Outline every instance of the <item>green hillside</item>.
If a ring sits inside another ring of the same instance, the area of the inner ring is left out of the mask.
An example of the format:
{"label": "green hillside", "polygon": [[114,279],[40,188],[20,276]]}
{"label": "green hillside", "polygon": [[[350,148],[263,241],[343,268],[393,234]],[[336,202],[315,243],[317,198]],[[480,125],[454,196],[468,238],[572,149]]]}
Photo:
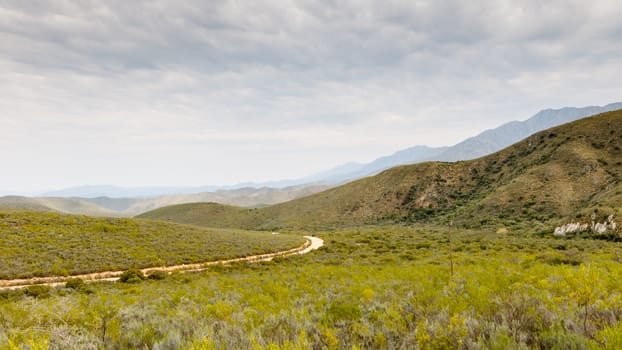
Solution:
{"label": "green hillside", "polygon": [[537,133],[499,152],[475,160],[453,163],[431,162],[393,168],[373,177],[366,178],[320,193],[281,204],[254,210],[200,203],[161,208],[144,214],[139,217],[218,227],[234,227],[264,229],[291,228],[325,228],[387,222],[448,222],[452,220],[461,225],[475,227],[482,225],[511,225],[517,222],[548,223],[553,224],[566,220],[586,219],[596,208],[602,217],[620,209],[622,201],[622,109],[587,118]]}
{"label": "green hillside", "polygon": [[210,229],[186,225],[131,219],[108,219],[69,215],[47,212],[10,210],[0,212],[0,279],[39,276],[77,274],[113,270],[121,270],[133,267],[146,267],[203,262],[285,250],[299,246],[305,242],[304,237],[284,234],[274,235],[268,233],[225,229]]}
{"label": "green hillside", "polygon": [[268,207],[264,207],[264,209],[256,209],[244,208],[216,203],[208,203],[201,202],[195,203],[180,204],[159,208],[137,216],[137,218],[149,219],[182,223],[187,223],[200,226],[209,227],[237,227],[235,228],[259,227],[264,226],[263,214]]}

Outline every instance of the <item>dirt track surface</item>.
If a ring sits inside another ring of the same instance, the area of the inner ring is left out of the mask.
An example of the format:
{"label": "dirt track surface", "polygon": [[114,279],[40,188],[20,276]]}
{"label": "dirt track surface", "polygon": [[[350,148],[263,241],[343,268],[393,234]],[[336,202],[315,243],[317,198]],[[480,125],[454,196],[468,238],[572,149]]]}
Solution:
{"label": "dirt track surface", "polygon": [[[211,266],[241,262],[252,262],[269,261],[276,257],[281,257],[293,255],[302,255],[319,248],[324,245],[324,241],[318,237],[306,236],[307,241],[299,247],[284,251],[250,256],[231,259],[170,266],[153,267],[141,269],[142,272],[146,274],[156,271],[173,272],[195,272],[205,270]],[[103,281],[116,281],[124,271],[105,271],[103,272],[66,276],[39,277],[24,279],[0,280],[0,290],[17,289],[24,288],[35,285],[41,285],[56,286],[64,284],[68,280],[74,278],[79,278],[88,283]]]}

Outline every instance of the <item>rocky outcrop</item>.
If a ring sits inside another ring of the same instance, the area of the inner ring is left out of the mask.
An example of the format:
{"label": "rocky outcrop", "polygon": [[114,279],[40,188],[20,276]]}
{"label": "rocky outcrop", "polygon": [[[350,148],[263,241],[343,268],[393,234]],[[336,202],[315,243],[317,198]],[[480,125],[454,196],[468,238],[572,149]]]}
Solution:
{"label": "rocky outcrop", "polygon": [[614,220],[614,214],[609,215],[604,223],[595,222],[595,214],[592,214],[592,219],[591,224],[578,222],[574,223],[570,223],[555,228],[554,232],[554,236],[562,237],[569,233],[574,233],[589,232],[598,234],[602,234],[608,231],[616,232],[618,228],[616,223]]}

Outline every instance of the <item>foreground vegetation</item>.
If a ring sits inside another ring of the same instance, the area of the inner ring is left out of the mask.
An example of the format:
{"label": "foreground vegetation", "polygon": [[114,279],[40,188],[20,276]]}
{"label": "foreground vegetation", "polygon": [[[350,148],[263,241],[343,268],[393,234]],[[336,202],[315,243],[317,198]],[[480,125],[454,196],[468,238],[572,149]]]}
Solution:
{"label": "foreground vegetation", "polygon": [[[622,248],[618,243],[574,237],[561,239],[521,232],[497,234],[493,231],[448,230],[444,228],[418,226],[414,227],[377,227],[322,233],[326,246],[310,254],[257,264],[242,264],[214,268],[202,273],[170,275],[159,280],[139,280],[137,284],[107,283],[74,287],[3,292],[0,296],[0,348],[64,348],[237,349],[354,349],[358,348],[387,349],[405,348],[412,349],[511,349],[530,348],[553,349],[622,348],[622,263]],[[453,249],[454,274],[450,277],[449,232]]]}
{"label": "foreground vegetation", "polygon": [[51,212],[17,211],[0,211],[0,279],[23,278],[37,276],[62,276],[104,271],[192,263],[232,258],[285,250],[302,245],[306,239],[293,235],[273,235],[269,233],[224,229],[210,229],[170,223],[154,222],[144,220],[92,218],[84,216],[65,215]]}

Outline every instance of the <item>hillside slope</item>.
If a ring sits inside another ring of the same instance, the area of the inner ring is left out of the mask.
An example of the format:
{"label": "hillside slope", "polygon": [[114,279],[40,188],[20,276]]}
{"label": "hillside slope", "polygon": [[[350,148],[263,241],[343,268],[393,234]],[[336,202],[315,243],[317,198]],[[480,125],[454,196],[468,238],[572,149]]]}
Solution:
{"label": "hillside slope", "polygon": [[207,226],[273,229],[278,228],[322,228],[395,221],[454,221],[467,226],[495,223],[562,221],[586,216],[596,208],[601,208],[600,213],[605,214],[619,208],[622,201],[622,109],[587,118],[537,133],[501,151],[479,159],[454,163],[430,162],[393,168],[373,177],[366,178],[313,195],[273,206],[252,210],[206,204],[166,207],[140,217],[198,224]]}
{"label": "hillside slope", "polygon": [[262,232],[222,229],[211,229],[179,224],[130,219],[98,218],[37,211],[0,210],[0,267],[0,280],[7,279],[80,274],[113,270],[121,270],[133,267],[149,267],[166,266],[234,258],[286,250],[302,245],[306,240],[300,236],[283,234],[277,235]]}

